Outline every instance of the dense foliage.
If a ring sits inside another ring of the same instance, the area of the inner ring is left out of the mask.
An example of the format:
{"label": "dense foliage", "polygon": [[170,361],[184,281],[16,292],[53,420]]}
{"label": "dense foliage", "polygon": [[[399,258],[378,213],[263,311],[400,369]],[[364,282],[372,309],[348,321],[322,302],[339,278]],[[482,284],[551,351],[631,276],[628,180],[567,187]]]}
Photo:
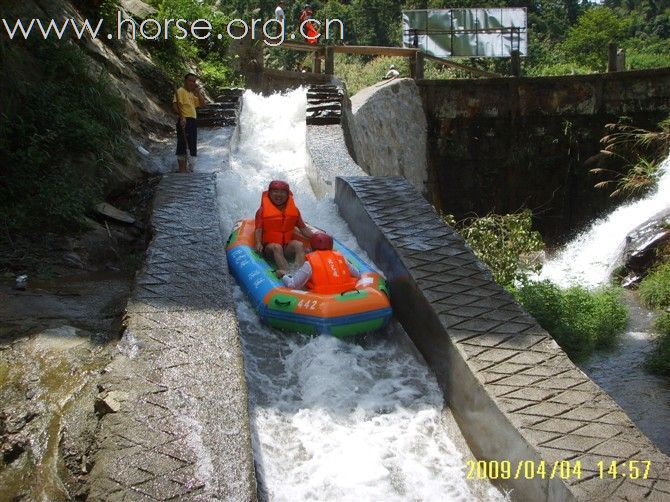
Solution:
{"label": "dense foliage", "polygon": [[[229,40],[226,36],[221,39],[213,37],[203,40],[190,37],[181,39],[173,35],[167,38],[162,37],[156,40],[146,40],[141,43],[149,50],[153,59],[175,83],[180,83],[185,73],[193,70],[199,75],[209,92],[214,95],[224,88],[242,84],[242,78],[235,72],[232,58],[227,52]],[[158,11],[154,17],[162,25],[166,19],[184,19],[189,20],[206,19],[211,23],[213,33],[225,33],[226,27],[232,18],[217,8],[217,2],[206,1],[198,2],[191,0],[153,0],[153,4]]]}
{"label": "dense foliage", "polygon": [[[523,70],[527,75],[558,75],[602,71],[606,68],[608,43],[613,42],[626,50],[626,69],[637,69],[670,66],[670,6],[666,0],[605,0],[603,5],[577,0],[525,0],[521,2],[508,0],[483,1],[479,0],[405,0],[329,0],[310,2],[315,9],[315,16],[320,19],[337,18],[343,21],[345,28],[345,44],[354,45],[401,45],[401,14],[403,10],[433,8],[500,7],[526,7],[528,14],[528,51]],[[371,68],[363,67],[370,62],[370,57],[355,57],[344,60],[345,70],[340,71],[340,61],[336,65],[338,75],[343,73],[350,91],[361,88],[361,74],[374,73],[375,79],[362,77],[367,85],[379,79],[392,61],[386,61]],[[465,62],[476,67],[502,73],[509,73],[509,59],[471,59]],[[281,57],[274,56],[269,63],[280,67],[291,68],[302,64],[297,55],[284,51]],[[230,15],[252,11],[247,2],[238,1],[221,3],[221,9]],[[452,78],[460,75],[452,70],[431,66],[427,78]],[[296,24],[302,2],[286,3],[288,25]],[[276,2],[263,0],[253,4],[261,16],[271,16]],[[346,63],[356,62],[348,68]]]}
{"label": "dense foliage", "polygon": [[612,346],[617,336],[625,329],[629,315],[620,300],[620,291],[615,288],[607,288],[593,292],[577,287],[562,290],[548,281],[541,282],[528,282],[515,291],[516,298],[552,336],[573,360],[581,360],[596,349]]}
{"label": "dense foliage", "polygon": [[3,178],[0,184],[0,224],[5,235],[29,232],[33,229],[48,230],[60,230],[79,226],[85,212],[103,187],[105,175],[112,163],[124,153],[126,145],[126,118],[122,100],[113,91],[104,73],[95,73],[78,46],[70,43],[27,43],[26,50],[40,62],[40,81],[24,81],[0,96],[2,113],[0,123],[0,163],[3,167]]}
{"label": "dense foliage", "polygon": [[670,262],[666,262],[658,267],[642,280],[639,287],[639,294],[642,301],[647,307],[654,308],[663,308],[670,307]]}
{"label": "dense foliage", "polygon": [[454,224],[447,215],[447,221],[455,226],[479,258],[490,267],[495,281],[504,286],[510,288],[517,282],[526,279],[529,273],[538,272],[541,266],[538,260],[531,259],[545,247],[540,234],[532,229],[532,213],[528,210],[517,213],[502,215],[491,214],[483,217],[469,218]]}
{"label": "dense foliage", "polygon": [[665,253],[662,263],[651,272],[641,283],[639,289],[640,298],[647,307],[658,309],[661,313],[655,322],[654,327],[659,336],[656,349],[650,356],[647,362],[648,368],[655,373],[670,376],[670,261]]}
{"label": "dense foliage", "polygon": [[544,246],[540,235],[531,228],[531,211],[524,211],[516,214],[493,215],[456,222],[451,215],[443,215],[445,222],[456,228],[479,258],[489,266],[496,281],[508,289],[545,330],[546,329],[571,358],[575,360],[583,359],[595,350],[612,346],[618,336],[626,328],[629,314],[620,299],[620,288],[611,288],[591,291],[575,286],[564,291],[550,281],[532,282],[528,276],[542,268],[536,256]]}

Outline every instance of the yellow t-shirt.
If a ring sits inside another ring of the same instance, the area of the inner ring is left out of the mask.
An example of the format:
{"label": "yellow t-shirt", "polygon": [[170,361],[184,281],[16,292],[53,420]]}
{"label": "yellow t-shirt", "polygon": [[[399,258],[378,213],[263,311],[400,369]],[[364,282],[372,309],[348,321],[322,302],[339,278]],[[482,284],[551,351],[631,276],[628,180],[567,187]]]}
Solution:
{"label": "yellow t-shirt", "polygon": [[173,103],[177,103],[177,96],[178,94],[180,108],[183,116],[187,118],[197,118],[196,108],[200,106],[200,102],[198,97],[189,91],[182,87],[180,87],[176,92],[173,98]]}

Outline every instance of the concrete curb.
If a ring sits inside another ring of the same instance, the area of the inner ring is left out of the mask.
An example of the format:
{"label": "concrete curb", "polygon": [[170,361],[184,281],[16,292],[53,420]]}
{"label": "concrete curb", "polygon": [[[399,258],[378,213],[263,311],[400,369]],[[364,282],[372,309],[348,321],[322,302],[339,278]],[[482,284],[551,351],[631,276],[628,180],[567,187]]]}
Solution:
{"label": "concrete curb", "polygon": [[89,499],[98,500],[256,500],[256,485],[250,435],[247,392],[237,321],[219,224],[214,173],[165,175],[158,187],[152,218],[154,238],[147,252],[145,264],[127,308],[126,330],[119,346],[121,353],[107,369],[97,407],[104,415],[100,421],[97,439],[99,447],[90,479]]}
{"label": "concrete curb", "polygon": [[[620,407],[569,360],[551,337],[536,323],[492,277],[459,235],[443,223],[435,211],[405,179],[388,177],[337,177],[335,200],[342,215],[367,252],[389,279],[394,313],[434,371],[463,433],[489,479],[493,467],[509,462],[511,474],[497,480],[517,500],[670,500],[670,461],[636,428]],[[631,479],[637,467],[645,468],[650,461],[646,479]],[[619,467],[616,479],[607,471],[613,462]]]}

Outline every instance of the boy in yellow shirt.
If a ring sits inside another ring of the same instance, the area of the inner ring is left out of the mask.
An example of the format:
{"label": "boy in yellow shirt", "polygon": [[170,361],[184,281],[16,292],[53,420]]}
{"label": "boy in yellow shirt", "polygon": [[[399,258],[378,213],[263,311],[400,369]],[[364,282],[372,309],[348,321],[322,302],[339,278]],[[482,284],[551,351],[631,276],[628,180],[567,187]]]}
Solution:
{"label": "boy in yellow shirt", "polygon": [[[197,157],[197,124],[196,120],[197,116],[196,108],[204,105],[206,101],[202,93],[202,89],[197,82],[197,76],[192,73],[187,73],[184,78],[184,85],[175,92],[172,105],[174,111],[178,114],[178,118],[176,126],[177,138],[177,149],[176,154],[179,166],[179,172],[183,172],[192,171]],[[187,146],[191,156],[191,162],[188,162],[187,151]]]}

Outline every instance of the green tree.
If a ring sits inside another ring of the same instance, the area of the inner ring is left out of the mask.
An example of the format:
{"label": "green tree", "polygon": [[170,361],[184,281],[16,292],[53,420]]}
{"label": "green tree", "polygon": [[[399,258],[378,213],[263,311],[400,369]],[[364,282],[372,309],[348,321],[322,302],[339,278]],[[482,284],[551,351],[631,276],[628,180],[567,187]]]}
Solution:
{"label": "green tree", "polygon": [[561,45],[562,50],[568,58],[577,63],[595,70],[602,70],[606,69],[608,43],[613,42],[619,44],[625,40],[630,23],[628,19],[619,17],[612,9],[605,7],[595,7],[588,10],[578,18],[577,24],[570,28],[567,38]]}

